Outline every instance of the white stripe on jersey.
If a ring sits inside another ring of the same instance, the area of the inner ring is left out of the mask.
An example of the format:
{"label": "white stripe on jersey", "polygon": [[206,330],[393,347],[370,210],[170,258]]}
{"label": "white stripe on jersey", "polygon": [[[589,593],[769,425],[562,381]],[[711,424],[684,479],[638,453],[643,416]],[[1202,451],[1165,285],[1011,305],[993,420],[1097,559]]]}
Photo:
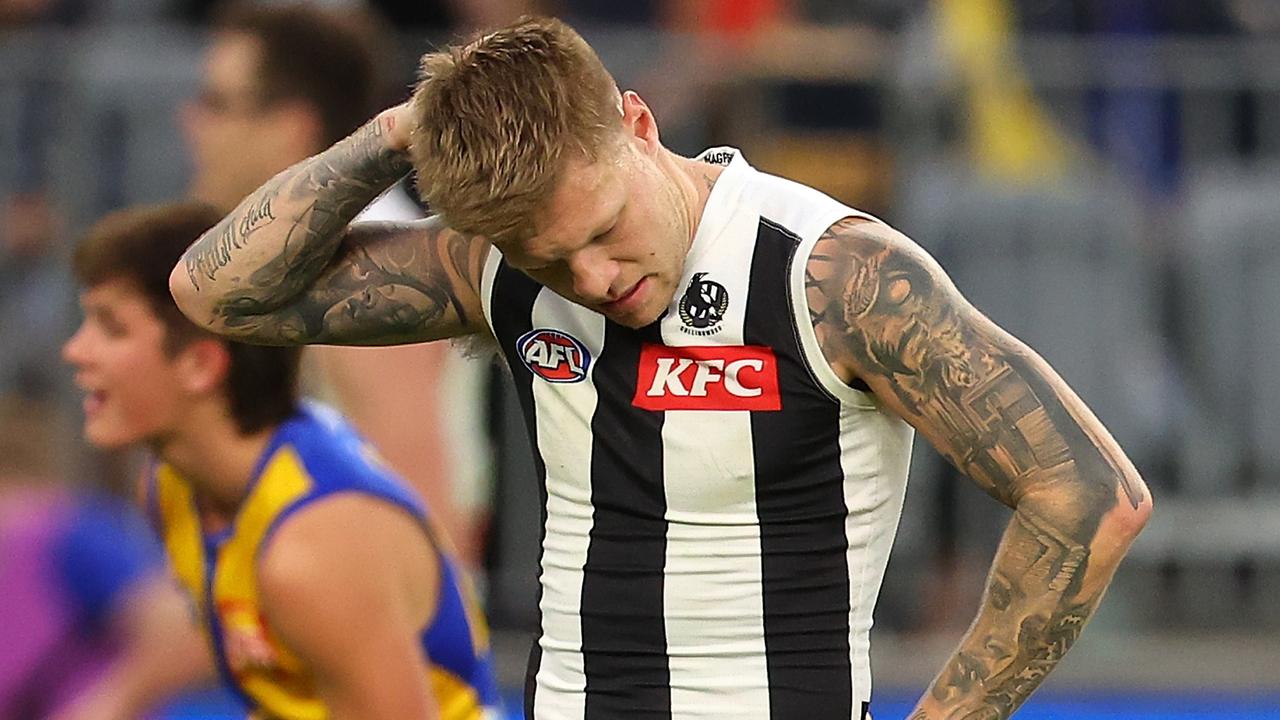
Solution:
{"label": "white stripe on jersey", "polygon": [[[664,595],[671,683],[671,719],[723,717],[757,720],[769,719],[768,673],[765,656],[760,531],[755,501],[755,479],[750,412],[684,411],[667,413],[662,431],[668,527]],[[735,213],[731,222],[721,226],[703,225],[692,246],[688,263],[726,289],[729,303],[720,331],[711,338],[696,337],[682,330],[678,292],[661,324],[663,343],[670,346],[742,345],[746,300],[748,296],[752,254],[733,247],[717,247],[717,240],[755,233],[759,218],[747,213]],[[726,198],[723,188],[707,202],[713,211],[736,201],[736,194]],[[724,662],[733,662],[734,672],[724,673]]]}
{"label": "white stripe on jersey", "polygon": [[[542,660],[536,677],[535,714],[541,718],[582,718],[585,681],[579,613],[593,514],[591,499],[591,420],[597,405],[597,391],[590,377],[595,365],[587,367],[588,381],[559,385],[535,381],[532,389],[538,409],[536,414],[538,449],[546,465],[547,517],[541,562],[542,592],[540,601]],[[554,327],[566,330],[585,344],[592,358],[599,358],[604,342],[604,318],[580,308],[569,308],[552,292],[544,289],[535,301],[532,316],[533,328]]]}
{"label": "white stripe on jersey", "polygon": [[[848,541],[849,584],[850,596],[849,639],[854,698],[871,697],[872,680],[869,664],[870,642],[869,637],[873,611],[897,528],[897,523],[883,523],[885,517],[900,518],[905,494],[905,485],[914,430],[907,424],[880,411],[846,404],[841,413],[841,465],[845,472],[844,491],[847,511],[846,534]],[[878,458],[879,464],[868,462],[868,458]]]}

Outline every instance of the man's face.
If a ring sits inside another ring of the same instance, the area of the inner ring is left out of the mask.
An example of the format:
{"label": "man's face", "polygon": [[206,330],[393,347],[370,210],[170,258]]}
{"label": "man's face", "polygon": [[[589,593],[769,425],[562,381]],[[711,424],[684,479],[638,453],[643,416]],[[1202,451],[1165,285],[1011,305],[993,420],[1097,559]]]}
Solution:
{"label": "man's face", "polygon": [[164,349],[165,328],[141,294],[127,281],[111,280],[86,290],[80,295],[84,318],[80,326],[63,347],[63,358],[74,368],[76,384],[84,391],[84,437],[98,448],[112,449],[140,442],[153,442],[166,436],[178,423],[186,394],[179,380],[179,357],[169,357]]}
{"label": "man's face", "polygon": [[569,160],[543,220],[538,223],[541,230],[532,240],[501,249],[509,263],[567,299],[606,316],[611,321],[634,329],[657,321],[676,293],[693,233],[689,216],[672,175],[673,170],[660,164],[660,155],[644,152],[642,140],[627,135],[616,149],[593,163]]}
{"label": "man's face", "polygon": [[277,148],[271,147],[272,125],[276,120],[272,105],[259,87],[260,41],[246,34],[223,33],[216,36],[206,56],[199,94],[182,108],[182,124],[194,160],[191,196],[228,210],[281,169],[275,159]]}

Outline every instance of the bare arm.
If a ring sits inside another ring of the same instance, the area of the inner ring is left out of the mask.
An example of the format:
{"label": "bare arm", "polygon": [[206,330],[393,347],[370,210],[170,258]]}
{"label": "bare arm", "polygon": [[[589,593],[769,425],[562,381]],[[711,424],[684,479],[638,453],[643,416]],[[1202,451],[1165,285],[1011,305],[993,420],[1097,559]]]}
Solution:
{"label": "bare arm", "polygon": [[189,248],[170,276],[170,288],[180,308],[199,325],[241,340],[265,344],[394,344],[467,334],[482,328],[477,285],[488,245],[480,238],[459,235],[436,219],[404,224],[376,223],[350,225],[352,219],[373,199],[410,169],[406,153],[408,116],[403,105],[383,113],[329,149],[286,170],[263,185]]}
{"label": "bare arm", "polygon": [[994,497],[1016,510],[995,557],[979,612],[957,650],[916,708],[911,720],[954,718],[1007,718],[1031,694],[1072,645],[1097,606],[1123,554],[1151,513],[1151,497],[1137,472],[1104,427],[1044,361],[965,302],[938,264],[907,238],[883,225],[849,218],[833,226],[817,244],[805,270],[809,307],[824,355],[843,380],[862,379],[886,407],[910,422],[952,463]]}
{"label": "bare arm", "polygon": [[114,612],[111,622],[122,641],[120,657],[91,690],[70,707],[60,711],[54,720],[124,720],[144,716],[182,691],[211,682],[215,676],[212,655],[191,613],[185,598],[173,579],[165,574],[157,574],[141,581],[130,591],[119,609]]}
{"label": "bare arm", "polygon": [[260,562],[260,588],[264,615],[273,631],[308,666],[317,690],[334,720],[429,720],[437,717],[436,701],[430,687],[427,658],[419,637],[434,613],[439,593],[439,561],[423,529],[402,510],[367,496],[345,494],[326,499],[295,514],[276,534]]}

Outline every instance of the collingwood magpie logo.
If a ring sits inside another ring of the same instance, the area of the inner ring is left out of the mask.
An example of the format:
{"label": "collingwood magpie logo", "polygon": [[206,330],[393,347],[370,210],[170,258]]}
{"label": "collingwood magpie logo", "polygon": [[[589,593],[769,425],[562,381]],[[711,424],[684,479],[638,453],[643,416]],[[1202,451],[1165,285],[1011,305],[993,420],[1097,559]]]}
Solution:
{"label": "collingwood magpie logo", "polygon": [[716,334],[721,330],[721,324],[728,308],[728,294],[724,286],[716,282],[703,279],[708,273],[695,273],[678,306],[680,317],[683,323],[682,331],[693,336],[704,337]]}

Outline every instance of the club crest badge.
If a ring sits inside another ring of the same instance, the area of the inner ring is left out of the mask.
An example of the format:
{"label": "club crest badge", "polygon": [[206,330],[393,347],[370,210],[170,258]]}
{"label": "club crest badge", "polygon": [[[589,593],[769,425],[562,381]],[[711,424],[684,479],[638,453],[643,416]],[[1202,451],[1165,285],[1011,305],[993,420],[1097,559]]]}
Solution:
{"label": "club crest badge", "polygon": [[705,279],[707,273],[695,273],[678,304],[679,315],[682,322],[681,331],[697,337],[707,337],[720,332],[729,304],[728,293],[724,286],[714,281]]}

